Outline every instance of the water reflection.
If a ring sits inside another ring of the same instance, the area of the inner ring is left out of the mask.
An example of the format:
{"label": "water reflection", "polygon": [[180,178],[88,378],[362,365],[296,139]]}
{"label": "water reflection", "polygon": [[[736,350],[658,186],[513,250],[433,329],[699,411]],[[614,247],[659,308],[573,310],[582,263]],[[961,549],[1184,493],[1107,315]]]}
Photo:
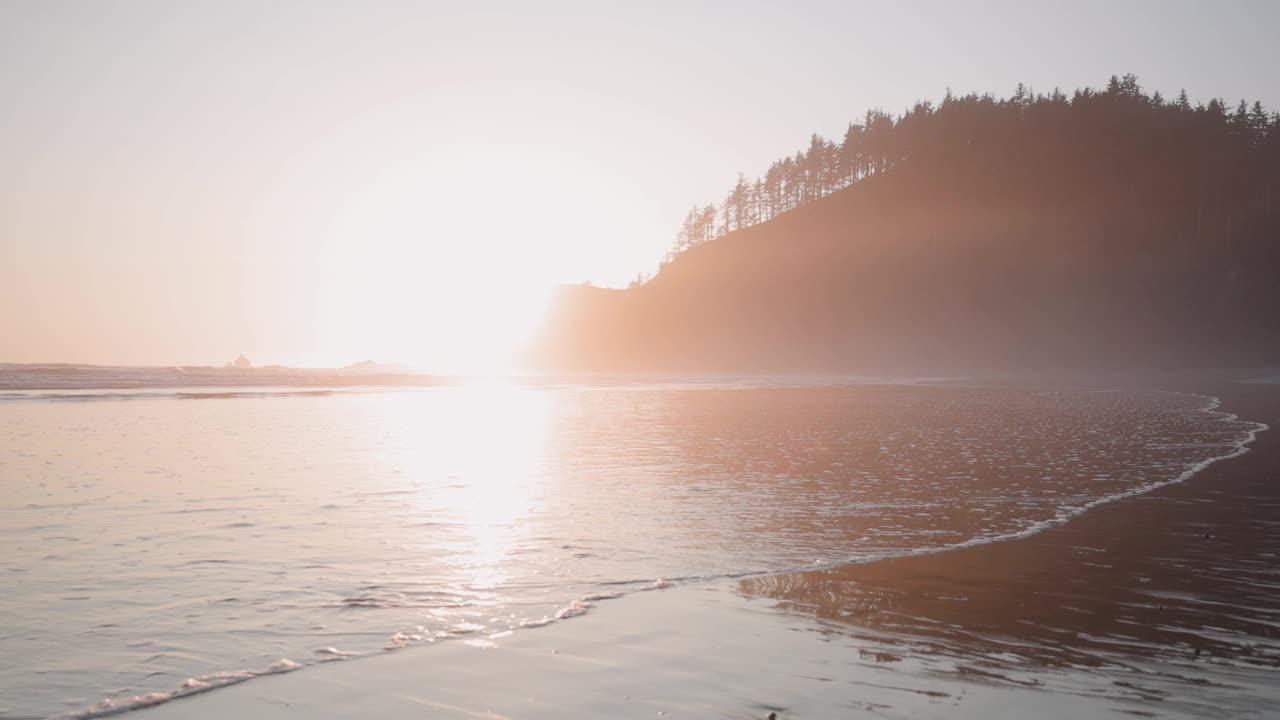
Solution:
{"label": "water reflection", "polygon": [[[574,614],[585,596],[651,586],[657,578],[705,578],[931,547],[1024,527],[1118,489],[1176,473],[1187,463],[1220,453],[1241,428],[1203,414],[1200,399],[1149,393],[1085,395],[968,388],[874,387],[733,389],[634,387],[525,388],[496,385],[402,392],[78,402],[0,404],[0,451],[7,451],[0,517],[0,573],[22,580],[0,596],[0,609],[24,667],[0,668],[0,705],[35,714],[66,697],[125,689],[168,690],[169,678],[332,656],[328,649],[364,653],[457,635],[484,636]],[[845,613],[902,625],[914,600],[899,583],[827,575],[758,581],[748,592],[773,594],[835,619]]]}
{"label": "water reflection", "polygon": [[[1280,600],[1273,591],[1280,579],[1274,552],[1280,545],[1280,493],[1261,474],[1244,473],[1245,480],[1209,491],[1213,503],[1196,496],[1205,489],[1183,486],[1094,511],[1069,525],[1030,539],[932,555],[902,558],[826,570],[742,579],[737,586],[742,595],[775,599],[778,610],[818,620],[810,628],[825,636],[852,639],[870,660],[892,663],[906,656],[923,658],[933,672],[1001,683],[1068,683],[1072,692],[1133,694],[1167,701],[1207,685],[1234,687],[1241,673],[1273,672],[1280,667]],[[1241,696],[1245,705],[1264,701]]]}
{"label": "water reflection", "polygon": [[447,531],[447,554],[443,560],[460,571],[459,589],[493,600],[493,591],[509,580],[513,549],[528,537],[531,516],[537,513],[542,498],[551,397],[547,392],[507,383],[496,382],[410,395],[387,395],[372,411],[375,420],[368,424],[396,444],[378,455],[379,473],[399,477],[413,489],[413,500],[424,536],[434,543],[440,542],[439,531]]}

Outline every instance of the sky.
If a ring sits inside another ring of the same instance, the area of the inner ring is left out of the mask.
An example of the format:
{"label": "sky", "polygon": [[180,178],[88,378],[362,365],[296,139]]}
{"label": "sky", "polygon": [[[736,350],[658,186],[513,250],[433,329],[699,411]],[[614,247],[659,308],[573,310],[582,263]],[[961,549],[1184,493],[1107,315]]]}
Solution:
{"label": "sky", "polygon": [[1111,74],[1136,73],[1146,90],[1280,106],[1280,65],[1273,54],[1280,2],[643,2],[237,2],[4,0],[0,10],[0,361],[217,366],[243,353],[257,364],[335,366],[368,359],[452,372],[501,370],[519,340],[533,331],[551,288],[563,282],[618,286],[658,266],[689,206],[721,200],[740,172],[756,176],[773,160],[805,147],[812,132],[836,138],[870,107],[899,112],[919,99],[940,99],[947,89],[1009,94],[1020,81],[1038,90],[1104,85]]}

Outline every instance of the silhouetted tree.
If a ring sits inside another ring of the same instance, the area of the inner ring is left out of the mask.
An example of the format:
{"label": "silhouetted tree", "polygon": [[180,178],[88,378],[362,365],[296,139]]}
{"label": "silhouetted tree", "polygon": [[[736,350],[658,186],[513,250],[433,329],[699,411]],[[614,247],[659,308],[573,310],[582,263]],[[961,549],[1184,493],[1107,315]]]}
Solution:
{"label": "silhouetted tree", "polygon": [[936,178],[964,175],[971,183],[975,166],[983,169],[978,175],[1033,184],[1047,162],[1077,184],[1059,189],[1065,193],[1087,192],[1092,179],[1104,173],[1123,173],[1133,178],[1127,187],[1133,203],[1161,195],[1174,196],[1196,212],[1197,238],[1207,215],[1228,219],[1226,206],[1257,195],[1257,203],[1269,203],[1280,167],[1280,114],[1270,114],[1260,102],[1241,101],[1232,112],[1218,97],[1194,106],[1183,89],[1168,103],[1159,92],[1147,96],[1135,75],[1111,76],[1103,92],[1083,87],[1069,97],[1057,87],[1045,96],[1020,83],[1008,100],[977,94],[958,96],[948,89],[940,105],[920,101],[896,118],[878,109],[868,110],[860,122],[849,124],[839,144],[812,133],[806,149],[771,163],[762,177],[749,179],[742,173],[721,204],[696,207],[685,216],[673,248],[674,255],[727,233],[764,222],[847,187],[908,166]]}

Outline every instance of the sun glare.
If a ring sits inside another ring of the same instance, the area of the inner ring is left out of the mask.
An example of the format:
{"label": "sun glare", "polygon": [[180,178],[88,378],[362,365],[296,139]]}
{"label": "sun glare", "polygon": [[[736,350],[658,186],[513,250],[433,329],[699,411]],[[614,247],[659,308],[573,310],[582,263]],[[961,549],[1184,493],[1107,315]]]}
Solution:
{"label": "sun glare", "polygon": [[549,288],[524,288],[488,294],[460,284],[439,285],[425,292],[421,306],[400,303],[366,312],[366,324],[363,330],[366,346],[379,348],[386,357],[432,372],[466,375],[508,374],[517,369],[517,351],[534,333],[545,309]]}
{"label": "sun glare", "polygon": [[[581,228],[565,232],[563,190],[554,171],[545,171],[539,184],[483,177],[482,169],[497,164],[550,168],[556,167],[536,149],[493,145],[468,147],[437,158],[434,171],[451,179],[447,185],[423,187],[428,178],[394,171],[348,200],[331,232],[335,242],[329,275],[345,280],[342,287],[319,299],[333,314],[343,318],[340,337],[332,337],[330,328],[319,328],[323,343],[337,350],[413,365],[431,372],[476,375],[513,372],[516,351],[536,332],[554,287],[565,280],[562,256],[588,232]],[[505,198],[501,211],[491,205],[494,195]],[[349,239],[362,238],[358,249],[350,249]]]}
{"label": "sun glare", "polygon": [[397,427],[406,439],[419,438],[390,451],[385,461],[422,491],[422,509],[454,521],[464,539],[454,559],[470,590],[489,591],[506,579],[503,568],[513,546],[528,532],[528,517],[541,499],[551,397],[543,392],[496,380],[417,394],[391,396],[374,403],[373,427]]}

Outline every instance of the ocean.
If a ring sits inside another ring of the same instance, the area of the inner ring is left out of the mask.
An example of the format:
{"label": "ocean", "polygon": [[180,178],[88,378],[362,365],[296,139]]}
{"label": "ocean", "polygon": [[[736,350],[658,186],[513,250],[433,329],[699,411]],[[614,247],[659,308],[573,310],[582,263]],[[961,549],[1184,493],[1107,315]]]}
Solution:
{"label": "ocean", "polygon": [[110,384],[62,372],[55,386],[9,366],[0,380],[0,564],[0,718],[100,715],[274,673],[446,642],[487,643],[591,613],[608,614],[608,599],[675,586],[868,563],[1029,537],[1107,503],[1188,479],[1208,464],[1240,453],[1262,427],[1221,411],[1212,396],[1146,390],[1084,392],[917,382],[743,380],[542,382],[496,381],[409,386],[280,381],[246,387],[231,380],[183,386],[173,372],[132,375],[117,368]]}

